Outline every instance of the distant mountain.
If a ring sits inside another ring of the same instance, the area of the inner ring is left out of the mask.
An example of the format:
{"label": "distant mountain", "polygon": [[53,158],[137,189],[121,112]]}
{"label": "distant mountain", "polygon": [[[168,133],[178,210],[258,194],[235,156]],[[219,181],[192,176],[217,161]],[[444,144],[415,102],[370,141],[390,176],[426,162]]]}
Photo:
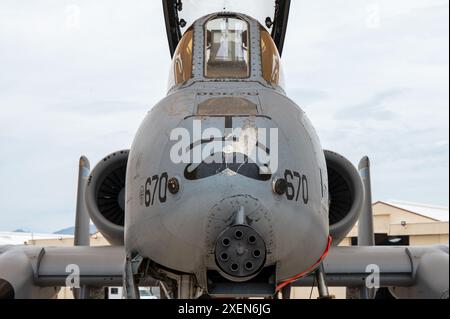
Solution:
{"label": "distant mountain", "polygon": [[54,232],[54,234],[65,235],[74,235],[74,233],[75,227],[71,227],[67,228],[60,230],[56,232]]}
{"label": "distant mountain", "polygon": [[13,231],[15,233],[28,233],[28,232],[22,229],[18,229]]}
{"label": "distant mountain", "polygon": [[[62,235],[74,235],[75,227],[70,227],[63,229],[53,233],[55,234]],[[98,231],[95,225],[90,225],[90,234],[94,234],[94,233],[98,232]]]}

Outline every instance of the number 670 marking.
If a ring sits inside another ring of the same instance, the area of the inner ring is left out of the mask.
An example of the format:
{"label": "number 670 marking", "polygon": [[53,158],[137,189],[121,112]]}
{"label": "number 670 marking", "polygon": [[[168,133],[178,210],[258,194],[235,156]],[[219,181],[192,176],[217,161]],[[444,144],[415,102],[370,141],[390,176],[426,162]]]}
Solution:
{"label": "number 670 marking", "polygon": [[153,206],[155,203],[156,193],[158,189],[158,199],[160,203],[165,203],[167,199],[168,173],[162,173],[161,176],[157,175],[147,179],[144,190],[145,205],[146,207]]}
{"label": "number 670 marking", "polygon": [[[286,196],[288,200],[299,202],[300,192],[302,195],[302,199],[304,204],[308,204],[309,200],[309,189],[308,180],[306,176],[299,173],[295,171],[287,170],[285,172],[285,178],[287,185]],[[296,185],[293,184],[296,182]]]}

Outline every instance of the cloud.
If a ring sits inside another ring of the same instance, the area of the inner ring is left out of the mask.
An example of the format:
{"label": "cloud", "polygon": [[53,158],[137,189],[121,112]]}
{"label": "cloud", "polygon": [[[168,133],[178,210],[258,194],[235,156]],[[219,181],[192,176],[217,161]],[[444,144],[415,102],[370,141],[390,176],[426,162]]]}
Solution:
{"label": "cloud", "polygon": [[300,104],[301,105],[307,105],[309,106],[314,104],[320,101],[322,101],[328,98],[328,94],[326,91],[322,90],[315,89],[301,88],[289,88],[289,93],[298,97],[296,102]]}
{"label": "cloud", "polygon": [[114,114],[115,117],[121,114],[121,113],[138,112],[142,115],[142,111],[149,107],[144,104],[138,102],[126,101],[116,101],[113,100],[109,101],[94,101],[84,104],[72,104],[68,103],[53,105],[49,107],[49,112],[63,112],[79,114],[81,109],[83,110],[83,114],[87,116],[105,116],[105,114]]}
{"label": "cloud", "polygon": [[407,90],[401,89],[392,89],[382,92],[378,93],[363,103],[348,107],[342,109],[336,112],[335,118],[341,120],[376,120],[381,121],[394,120],[396,116],[394,112],[389,110],[395,108],[395,103],[391,102],[393,101]]}

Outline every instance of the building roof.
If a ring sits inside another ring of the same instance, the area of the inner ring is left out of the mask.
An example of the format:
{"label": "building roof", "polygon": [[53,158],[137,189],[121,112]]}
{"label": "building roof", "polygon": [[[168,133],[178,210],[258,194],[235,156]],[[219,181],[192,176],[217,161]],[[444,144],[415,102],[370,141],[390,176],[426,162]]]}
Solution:
{"label": "building roof", "polygon": [[20,232],[0,232],[0,245],[25,245],[28,241],[33,240],[58,239],[72,238],[74,237],[69,235],[51,234],[28,233]]}
{"label": "building roof", "polygon": [[444,206],[440,206],[432,205],[417,203],[403,201],[393,200],[388,201],[380,201],[380,202],[409,212],[430,218],[438,221],[449,222],[449,208]]}

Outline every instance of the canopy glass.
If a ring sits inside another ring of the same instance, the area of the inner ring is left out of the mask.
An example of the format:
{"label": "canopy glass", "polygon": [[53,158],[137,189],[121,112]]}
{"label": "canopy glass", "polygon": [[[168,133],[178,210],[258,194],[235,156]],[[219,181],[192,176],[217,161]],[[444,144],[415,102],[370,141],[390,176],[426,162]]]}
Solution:
{"label": "canopy glass", "polygon": [[209,14],[221,12],[232,12],[244,14],[258,20],[271,35],[281,56],[284,43],[288,20],[290,4],[290,0],[163,0],[163,6],[170,51],[172,57],[182,36],[197,19]]}

